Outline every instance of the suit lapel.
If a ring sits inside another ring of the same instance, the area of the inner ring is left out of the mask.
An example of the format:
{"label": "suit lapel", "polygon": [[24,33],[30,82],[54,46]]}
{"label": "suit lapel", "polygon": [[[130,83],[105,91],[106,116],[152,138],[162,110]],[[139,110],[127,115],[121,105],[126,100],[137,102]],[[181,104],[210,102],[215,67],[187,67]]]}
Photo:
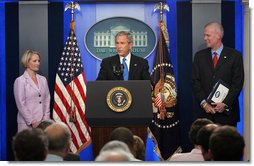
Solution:
{"label": "suit lapel", "polygon": [[[37,91],[40,92],[40,90],[33,81],[30,77],[28,73],[27,72],[26,70],[24,73],[25,74],[23,74],[26,79],[28,84],[31,84],[29,85]],[[40,84],[41,82],[37,76],[38,75],[36,75],[38,82],[39,88],[40,86]]]}
{"label": "suit lapel", "polygon": [[206,57],[205,60],[206,61],[205,64],[208,65],[209,69],[210,69],[211,73],[214,73],[213,61],[211,53],[211,49],[210,48],[208,49],[207,50],[205,57]]}
{"label": "suit lapel", "polygon": [[220,67],[226,62],[228,58],[227,53],[227,51],[224,47],[223,49],[220,56],[216,67],[216,71],[219,70]]}
{"label": "suit lapel", "polygon": [[114,57],[111,65],[115,65],[120,66],[120,60],[119,55],[118,55],[114,56]]}
{"label": "suit lapel", "polygon": [[39,92],[41,91],[42,85],[42,81],[40,77],[39,77],[37,73],[36,75],[38,83],[38,87],[36,86],[37,87]]}
{"label": "suit lapel", "polygon": [[129,76],[129,80],[134,79],[134,76],[136,72],[138,65],[137,60],[134,55],[131,55],[130,65]]}

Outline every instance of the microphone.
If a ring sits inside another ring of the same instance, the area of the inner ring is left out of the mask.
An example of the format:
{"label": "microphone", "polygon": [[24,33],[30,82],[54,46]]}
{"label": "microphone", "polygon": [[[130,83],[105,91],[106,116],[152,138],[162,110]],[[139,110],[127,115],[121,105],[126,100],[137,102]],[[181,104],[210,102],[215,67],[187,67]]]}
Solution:
{"label": "microphone", "polygon": [[121,80],[123,75],[124,66],[121,64],[119,65],[121,66],[119,66],[115,64],[113,64],[112,67],[113,73],[117,76],[118,80]]}
{"label": "microphone", "polygon": [[116,69],[117,71],[116,66],[114,63],[112,67],[113,69],[113,73],[116,74]]}
{"label": "microphone", "polygon": [[120,64],[120,74],[123,75],[124,67],[124,65],[122,64]]}

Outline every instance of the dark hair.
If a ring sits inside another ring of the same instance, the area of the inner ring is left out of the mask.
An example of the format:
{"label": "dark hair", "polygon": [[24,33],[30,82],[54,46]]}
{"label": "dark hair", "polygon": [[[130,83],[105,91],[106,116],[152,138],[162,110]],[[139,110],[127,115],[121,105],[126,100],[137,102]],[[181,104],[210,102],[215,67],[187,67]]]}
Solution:
{"label": "dark hair", "polygon": [[197,134],[200,129],[208,124],[212,124],[214,123],[210,120],[205,118],[200,118],[198,119],[197,119],[193,122],[189,131],[189,138],[191,142],[195,145],[197,145]]}
{"label": "dark hair", "polygon": [[134,143],[136,146],[136,150],[135,157],[140,160],[144,161],[145,159],[145,145],[142,139],[138,136],[134,135],[133,138],[134,136]]}
{"label": "dark hair", "polygon": [[129,146],[129,147],[131,150],[134,144],[134,142],[133,133],[127,128],[123,127],[119,127],[115,129],[111,132],[110,137],[110,141],[115,140],[121,141],[125,143]]}
{"label": "dark hair", "polygon": [[16,158],[16,160],[21,161],[41,161],[45,160],[47,154],[46,152],[48,148],[48,140],[46,134],[40,129],[26,129],[16,134],[16,135],[13,139],[12,147],[13,149],[14,154]]}
{"label": "dark hair", "polygon": [[50,119],[45,119],[44,121],[43,119],[37,127],[38,128],[44,130],[49,126],[54,123],[54,121]]}
{"label": "dark hair", "polygon": [[209,124],[205,126],[200,129],[197,134],[197,144],[202,146],[205,151],[208,152],[209,146],[209,139],[214,130],[219,126],[216,124]]}
{"label": "dark hair", "polygon": [[240,161],[242,158],[245,145],[244,139],[238,132],[236,128],[231,126],[226,125],[218,128],[212,133],[210,137],[209,146],[213,156],[213,160],[218,161]]}

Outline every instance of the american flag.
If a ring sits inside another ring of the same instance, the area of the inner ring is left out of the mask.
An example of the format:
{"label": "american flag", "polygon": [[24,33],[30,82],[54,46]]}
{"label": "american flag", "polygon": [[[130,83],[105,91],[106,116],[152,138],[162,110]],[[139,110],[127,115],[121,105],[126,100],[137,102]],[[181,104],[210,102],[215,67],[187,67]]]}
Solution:
{"label": "american flag", "polygon": [[158,108],[162,106],[163,105],[163,101],[162,101],[160,93],[156,96],[154,103],[155,107],[159,107]]}
{"label": "american flag", "polygon": [[72,139],[70,146],[70,151],[74,153],[78,153],[91,143],[90,128],[87,123],[84,116],[85,115],[86,87],[86,80],[82,63],[79,49],[75,33],[73,29],[71,29],[68,36],[59,64],[55,82],[54,100],[53,117],[54,120],[63,122],[68,125],[71,131]]}

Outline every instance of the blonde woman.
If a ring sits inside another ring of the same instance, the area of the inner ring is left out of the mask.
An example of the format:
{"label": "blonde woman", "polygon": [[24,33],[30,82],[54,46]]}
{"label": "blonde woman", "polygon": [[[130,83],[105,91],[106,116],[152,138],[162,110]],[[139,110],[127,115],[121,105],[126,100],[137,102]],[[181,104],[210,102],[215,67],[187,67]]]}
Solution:
{"label": "blonde woman", "polygon": [[18,126],[18,133],[24,129],[31,128],[36,128],[41,121],[45,119],[50,119],[50,95],[47,81],[45,77],[38,74],[37,73],[40,67],[40,54],[35,51],[28,50],[24,52],[24,53],[21,59],[21,63],[26,70],[22,75],[15,80],[14,85],[14,95],[16,103],[18,110],[17,120]]}

